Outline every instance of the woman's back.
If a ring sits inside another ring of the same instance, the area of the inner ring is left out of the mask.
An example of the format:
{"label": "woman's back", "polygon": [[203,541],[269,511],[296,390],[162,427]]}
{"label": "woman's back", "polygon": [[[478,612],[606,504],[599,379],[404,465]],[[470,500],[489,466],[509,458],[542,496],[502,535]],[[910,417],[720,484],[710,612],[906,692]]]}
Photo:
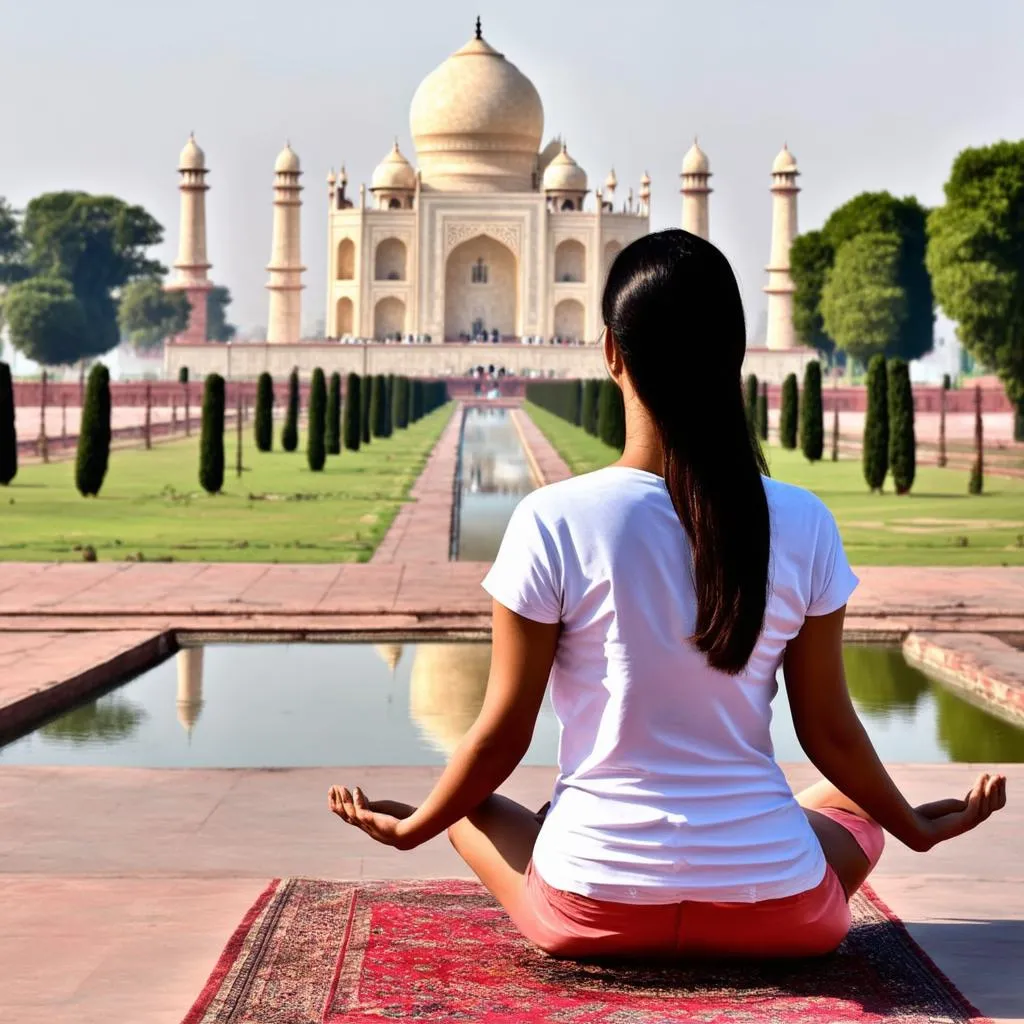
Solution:
{"label": "woman's back", "polygon": [[786,642],[797,633],[807,614],[825,614],[843,605],[856,582],[845,561],[833,519],[819,500],[804,490],[764,479],[771,519],[771,572],[764,627],[746,668],[735,676],[714,669],[692,642],[697,608],[690,545],[661,477],[636,469],[614,466],[533,492],[517,509],[485,586],[498,601],[527,618],[564,624],[551,676],[551,699],[562,728],[556,794],[533,856],[538,870],[548,884],[599,898],[658,903],[679,899],[751,901],[788,896],[815,886],[825,870],[821,851],[773,756],[769,730],[776,675]]}

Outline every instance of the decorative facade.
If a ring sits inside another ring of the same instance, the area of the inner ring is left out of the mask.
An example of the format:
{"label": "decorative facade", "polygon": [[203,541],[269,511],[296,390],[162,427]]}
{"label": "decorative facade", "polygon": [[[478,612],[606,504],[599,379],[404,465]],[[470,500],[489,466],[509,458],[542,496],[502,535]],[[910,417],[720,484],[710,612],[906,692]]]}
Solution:
{"label": "decorative facade", "polygon": [[615,209],[610,197],[597,190],[590,204],[587,175],[557,139],[542,150],[543,108],[533,83],[484,39],[478,25],[476,36],[423,80],[412,101],[411,120],[418,170],[401,153],[397,142],[375,170],[369,187],[350,199],[346,172],[328,177],[328,267],[327,336],[386,340],[412,335],[433,341],[535,337],[595,342],[600,332],[599,299],[610,262],[621,248],[649,231],[650,178],[641,179],[639,200]]}

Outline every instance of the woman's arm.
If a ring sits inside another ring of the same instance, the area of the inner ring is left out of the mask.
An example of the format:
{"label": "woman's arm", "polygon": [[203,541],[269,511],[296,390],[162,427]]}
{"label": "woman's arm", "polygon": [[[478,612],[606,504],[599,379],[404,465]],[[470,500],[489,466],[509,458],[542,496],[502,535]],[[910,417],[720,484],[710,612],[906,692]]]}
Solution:
{"label": "woman's arm", "polygon": [[494,601],[491,666],[484,702],[478,717],[458,747],[437,784],[422,805],[395,827],[402,848],[411,848],[435,837],[476,808],[506,780],[529,748],[556,650],[561,625],[532,622]]}
{"label": "woman's arm", "polygon": [[856,713],[847,688],[842,659],[842,635],[845,607],[828,615],[808,617],[797,636],[788,644],[784,659],[785,683],[798,739],[809,759],[836,788],[873,818],[893,836],[915,851],[923,851],[944,840],[973,828],[1005,803],[1005,779],[983,776],[964,800],[944,801],[915,809],[906,801],[880,761]]}

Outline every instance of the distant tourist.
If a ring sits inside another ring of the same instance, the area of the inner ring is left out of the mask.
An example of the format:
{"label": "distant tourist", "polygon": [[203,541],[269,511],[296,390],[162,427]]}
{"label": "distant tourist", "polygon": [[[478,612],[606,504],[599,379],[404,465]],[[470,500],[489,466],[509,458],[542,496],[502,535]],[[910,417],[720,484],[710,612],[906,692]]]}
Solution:
{"label": "distant tourist", "polygon": [[[625,403],[624,451],[614,465],[533,491],[516,507],[484,587],[494,597],[492,665],[482,710],[429,795],[416,808],[336,786],[329,793],[330,810],[384,844],[410,850],[443,832],[529,940],[555,956],[814,956],[835,950],[851,926],[848,902],[882,855],[883,829],[912,850],[924,851],[976,827],[1005,804],[1005,777],[983,773],[963,797],[910,806],[883,767],[854,710],[843,673],[842,636],[846,604],[856,586],[833,515],[813,493],[767,478],[762,453],[751,441],[740,383],[746,333],[737,280],[720,250],[692,233],[674,230],[644,236],[615,258],[602,298],[604,359]],[[527,752],[547,687],[560,725],[559,772],[549,805],[536,812],[495,794]],[[775,758],[770,733],[771,707],[781,666],[798,741],[826,778],[794,796]]]}

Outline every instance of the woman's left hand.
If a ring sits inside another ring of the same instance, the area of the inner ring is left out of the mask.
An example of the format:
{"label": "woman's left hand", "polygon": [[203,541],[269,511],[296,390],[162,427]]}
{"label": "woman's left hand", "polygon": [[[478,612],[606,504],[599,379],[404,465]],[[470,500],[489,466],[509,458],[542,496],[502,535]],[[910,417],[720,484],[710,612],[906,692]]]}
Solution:
{"label": "woman's left hand", "polygon": [[403,823],[416,809],[410,805],[388,800],[372,802],[367,799],[360,788],[356,787],[351,793],[347,787],[333,785],[329,792],[329,806],[331,811],[348,823],[359,828],[377,842],[402,850],[410,849],[415,846],[403,827]]}

